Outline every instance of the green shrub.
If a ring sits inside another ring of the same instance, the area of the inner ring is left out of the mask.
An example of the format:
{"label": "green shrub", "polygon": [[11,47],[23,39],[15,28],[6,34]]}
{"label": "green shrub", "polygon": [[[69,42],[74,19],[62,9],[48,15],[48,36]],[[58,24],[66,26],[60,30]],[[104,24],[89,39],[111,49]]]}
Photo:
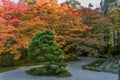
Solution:
{"label": "green shrub", "polygon": [[0,67],[4,67],[13,66],[15,65],[14,56],[13,56],[9,54],[3,54],[5,55],[1,55],[0,63]]}
{"label": "green shrub", "polygon": [[15,67],[10,67],[12,66],[8,67],[0,67],[0,73],[12,70],[17,69],[17,67],[13,66]]}
{"label": "green shrub", "polygon": [[58,77],[71,77],[72,75],[66,70],[63,71],[63,72],[58,75]]}
{"label": "green shrub", "polygon": [[119,55],[115,55],[115,59],[120,59],[120,53]]}
{"label": "green shrub", "polygon": [[96,62],[95,62],[94,66],[97,67],[101,65],[101,64],[105,62],[105,60],[100,60]]}
{"label": "green shrub", "polygon": [[[50,70],[52,71],[45,70],[47,69],[45,67],[35,68],[31,69],[27,71],[26,72],[31,75],[36,76],[44,75],[51,76],[64,77],[70,77],[72,75],[66,70],[65,70],[59,73],[56,73],[56,68],[57,69],[55,66],[50,66],[54,69],[52,70],[55,70],[55,71]],[[59,71],[58,70],[58,72],[59,72]]]}
{"label": "green shrub", "polygon": [[101,58],[110,58],[110,55],[108,54],[102,54],[97,57]]}
{"label": "green shrub", "polygon": [[42,71],[40,68],[36,68],[34,71],[35,74],[38,75],[39,75],[44,72],[44,68]]}
{"label": "green shrub", "polygon": [[82,68],[83,69],[91,70],[96,71],[98,71],[96,68],[105,62],[105,60],[100,60],[93,62],[87,65],[83,65]]}
{"label": "green shrub", "polygon": [[74,55],[68,55],[66,59],[64,60],[67,61],[78,61],[81,60],[77,57],[79,56]]}

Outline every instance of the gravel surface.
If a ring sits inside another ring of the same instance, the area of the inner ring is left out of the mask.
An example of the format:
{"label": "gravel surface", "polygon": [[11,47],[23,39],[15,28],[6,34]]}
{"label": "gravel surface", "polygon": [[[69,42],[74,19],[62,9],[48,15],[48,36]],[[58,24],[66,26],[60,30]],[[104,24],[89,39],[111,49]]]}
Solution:
{"label": "gravel surface", "polygon": [[86,70],[82,70],[82,65],[84,65],[94,61],[99,60],[95,58],[91,59],[87,58],[81,58],[81,61],[73,62],[69,62],[67,68],[65,69],[69,70],[69,71],[72,75],[71,77],[65,78],[60,78],[52,76],[51,77],[49,76],[33,76],[26,74],[26,73],[25,71],[35,67],[39,67],[37,66],[23,67],[18,69],[6,72],[0,73],[0,80],[118,80],[118,75],[116,74],[105,72],[98,72]]}

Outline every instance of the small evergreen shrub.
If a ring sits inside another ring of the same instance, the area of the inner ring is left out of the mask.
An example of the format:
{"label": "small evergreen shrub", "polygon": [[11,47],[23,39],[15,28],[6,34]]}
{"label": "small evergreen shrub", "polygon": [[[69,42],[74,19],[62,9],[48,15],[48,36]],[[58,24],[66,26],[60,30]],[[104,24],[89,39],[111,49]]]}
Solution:
{"label": "small evergreen shrub", "polygon": [[66,62],[64,62],[64,60],[60,57],[63,53],[63,51],[59,48],[57,44],[55,44],[54,40],[54,36],[52,32],[49,30],[47,30],[43,32],[38,32],[32,40],[31,40],[28,52],[28,56],[30,59],[35,58],[36,58],[40,61],[44,60],[48,61],[48,62],[41,71],[41,69],[35,69],[34,73],[37,75],[40,74],[44,73],[44,71],[48,71],[47,72],[52,74],[56,73],[54,74],[62,73],[65,69],[66,65],[67,66]]}

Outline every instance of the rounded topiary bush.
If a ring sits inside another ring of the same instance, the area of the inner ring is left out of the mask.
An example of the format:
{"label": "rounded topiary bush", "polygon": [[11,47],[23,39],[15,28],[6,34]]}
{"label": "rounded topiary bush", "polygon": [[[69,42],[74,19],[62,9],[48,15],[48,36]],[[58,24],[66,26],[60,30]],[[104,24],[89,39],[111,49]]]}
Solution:
{"label": "rounded topiary bush", "polygon": [[54,36],[52,32],[49,30],[47,30],[43,32],[38,32],[32,40],[31,40],[28,52],[28,57],[32,59],[32,58],[36,58],[40,61],[45,60],[49,62],[45,65],[44,66],[42,70],[40,69],[35,69],[30,71],[33,71],[36,75],[41,74],[49,74],[47,73],[54,74],[58,74],[63,72],[64,70],[65,72],[65,68],[67,65],[65,61],[64,63],[64,60],[60,57],[63,52],[58,46],[59,45],[55,44],[54,40]]}

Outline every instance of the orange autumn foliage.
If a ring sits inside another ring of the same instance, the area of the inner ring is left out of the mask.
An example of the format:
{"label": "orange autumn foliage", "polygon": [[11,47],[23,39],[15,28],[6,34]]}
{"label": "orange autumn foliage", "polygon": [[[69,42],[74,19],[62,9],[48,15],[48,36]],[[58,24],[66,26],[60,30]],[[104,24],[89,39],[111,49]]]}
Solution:
{"label": "orange autumn foliage", "polygon": [[[55,41],[59,46],[60,47],[67,53],[72,47],[75,47],[78,52],[80,52],[79,50],[80,50],[81,48],[82,49],[96,53],[97,51],[95,49],[88,47],[82,47],[81,44],[77,44],[78,42],[81,43],[83,39],[87,44],[87,41],[82,38],[80,38],[87,34],[87,32],[93,28],[93,27],[85,25],[80,22],[80,17],[78,16],[79,12],[78,14],[77,10],[69,8],[68,7],[66,4],[60,5],[56,3],[51,2],[47,2],[43,4],[42,5],[42,1],[40,4],[34,5],[30,6],[29,11],[27,14],[28,15],[24,15],[25,17],[28,16],[32,16],[22,24],[23,27],[21,28],[20,26],[20,29],[24,36],[30,39],[33,37],[36,32],[43,31],[47,29],[50,29],[55,35]],[[68,52],[70,53],[73,51]],[[78,50],[78,47],[80,49]],[[34,17],[33,15],[34,13]]]}
{"label": "orange autumn foliage", "polygon": [[[51,0],[47,0],[43,2],[43,0],[38,0],[36,4],[33,4],[28,7],[28,11],[25,13],[20,17],[23,21],[20,23],[18,27],[16,27],[14,26],[1,24],[0,29],[0,49],[0,54],[7,52],[11,54],[15,55],[15,59],[19,59],[22,55],[22,51],[21,48],[27,49],[29,45],[29,43],[33,37],[37,32],[47,30],[45,29],[50,29],[55,35],[55,41],[61,48],[65,48],[65,46],[69,44],[67,43],[74,40],[81,39],[79,38],[85,34],[83,33],[88,31],[93,27],[90,27],[81,23],[80,21],[80,17],[79,19],[78,14],[75,9],[68,8],[68,7],[66,4],[62,5],[57,4],[55,1],[51,2],[49,1]],[[25,54],[24,50],[23,53]]]}
{"label": "orange autumn foliage", "polygon": [[5,25],[1,24],[0,27],[0,54],[3,53],[7,53],[7,52],[11,54],[15,55],[15,59],[19,59],[20,55],[18,51],[17,50],[18,46],[19,48],[19,42],[18,44],[19,40],[19,37],[16,33],[19,31],[13,26],[9,25]]}
{"label": "orange autumn foliage", "polygon": [[[21,25],[25,26],[24,27],[20,27],[21,33],[23,33],[23,35],[30,39],[34,36],[35,33],[39,31],[43,31],[47,29],[53,30],[52,31],[55,35],[55,41],[60,45],[58,46],[62,47],[67,43],[65,42],[69,39],[67,38],[72,38],[72,36],[69,36],[73,33],[70,33],[74,30],[79,30],[81,33],[81,34],[73,34],[75,35],[82,35],[82,33],[83,32],[87,30],[89,30],[93,27],[91,27],[84,25],[81,23],[80,22],[79,18],[77,17],[78,13],[74,12],[77,10],[69,8],[68,7],[66,4],[62,5],[57,4],[55,1],[51,2],[48,0],[44,1],[40,0],[38,0],[36,4],[35,5],[31,5],[29,8],[29,12],[25,15],[24,16],[24,17],[31,16],[30,19],[24,21]],[[34,17],[33,15],[34,13]]]}

